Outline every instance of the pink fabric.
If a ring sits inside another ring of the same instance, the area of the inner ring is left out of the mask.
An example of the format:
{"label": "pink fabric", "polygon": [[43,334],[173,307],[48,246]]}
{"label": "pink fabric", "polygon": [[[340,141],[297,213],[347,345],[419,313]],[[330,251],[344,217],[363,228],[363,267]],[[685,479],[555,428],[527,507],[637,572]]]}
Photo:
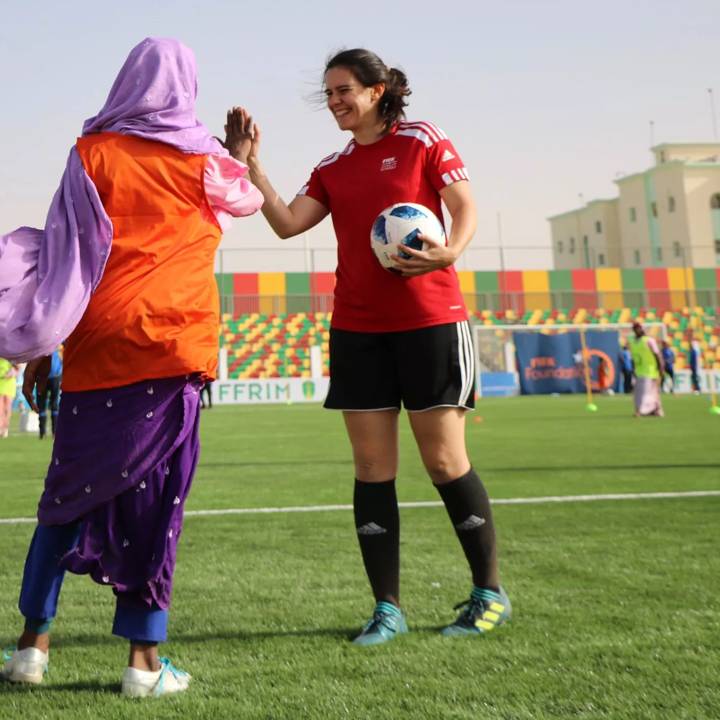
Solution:
{"label": "pink fabric", "polygon": [[636,413],[643,416],[655,415],[656,416],[664,416],[660,392],[660,381],[654,378],[636,377],[634,391],[634,401]]}
{"label": "pink fabric", "polygon": [[254,213],[263,205],[263,197],[259,190],[246,179],[248,167],[244,164],[228,156],[208,155],[204,177],[205,193],[220,227],[224,232],[231,226],[231,217],[244,217]]}

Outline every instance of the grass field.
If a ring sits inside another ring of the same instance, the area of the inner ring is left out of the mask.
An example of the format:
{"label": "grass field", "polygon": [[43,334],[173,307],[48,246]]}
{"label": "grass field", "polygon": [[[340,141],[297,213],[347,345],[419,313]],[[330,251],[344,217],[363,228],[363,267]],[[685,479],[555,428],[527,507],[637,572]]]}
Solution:
{"label": "grass field", "polygon": [[[83,577],[69,577],[64,588],[46,685],[31,690],[0,683],[2,717],[53,718],[442,718],[607,718],[720,719],[720,496],[496,505],[504,582],[514,602],[514,622],[487,637],[447,641],[436,633],[470,589],[468,571],[442,507],[402,509],[402,596],[412,633],[384,647],[360,649],[347,642],[373,610],[349,511],[188,516],[180,548],[168,655],[196,678],[186,696],[143,702],[126,700],[117,694],[127,651],[122,641],[111,636],[112,594]],[[618,493],[720,491],[720,418],[709,415],[704,397],[667,398],[665,419],[631,419],[629,398],[601,398],[599,414],[585,413],[582,397],[538,398],[483,400],[468,427],[468,442],[475,463],[495,499]],[[314,405],[219,407],[202,414],[203,453],[188,510],[345,504],[351,501],[353,471],[340,417]],[[16,433],[0,444],[0,518],[32,517],[51,446]],[[0,643],[12,644],[18,631],[17,594],[32,524],[0,524]],[[438,500],[423,473],[404,420],[399,491],[401,501]]]}

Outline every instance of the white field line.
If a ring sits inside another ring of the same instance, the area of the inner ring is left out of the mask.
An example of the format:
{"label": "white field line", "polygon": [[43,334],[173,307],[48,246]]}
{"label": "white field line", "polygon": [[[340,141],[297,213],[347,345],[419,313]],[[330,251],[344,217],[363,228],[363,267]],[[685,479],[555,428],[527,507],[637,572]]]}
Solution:
{"label": "white field line", "polygon": [[[558,503],[633,500],[675,499],[713,497],[720,497],[720,490],[701,491],[638,493],[626,493],[531,497],[495,499],[491,501],[493,505],[524,505]],[[300,513],[340,511],[352,510],[352,505],[348,504],[274,507],[256,508],[237,508],[185,511],[184,516],[189,517]],[[429,508],[442,507],[442,502],[438,501],[399,502],[400,508]],[[26,517],[0,518],[0,525],[10,525],[35,523],[37,519]]]}

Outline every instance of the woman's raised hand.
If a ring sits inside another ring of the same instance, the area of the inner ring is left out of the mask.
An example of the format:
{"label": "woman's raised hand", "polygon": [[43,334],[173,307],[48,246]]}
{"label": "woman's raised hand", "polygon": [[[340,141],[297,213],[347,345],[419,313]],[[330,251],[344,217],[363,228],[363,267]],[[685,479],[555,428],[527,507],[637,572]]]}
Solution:
{"label": "woman's raised hand", "polygon": [[253,121],[252,117],[244,107],[233,107],[227,114],[225,129],[226,136],[224,144],[232,157],[247,164],[257,160],[259,155],[260,135],[260,129]]}

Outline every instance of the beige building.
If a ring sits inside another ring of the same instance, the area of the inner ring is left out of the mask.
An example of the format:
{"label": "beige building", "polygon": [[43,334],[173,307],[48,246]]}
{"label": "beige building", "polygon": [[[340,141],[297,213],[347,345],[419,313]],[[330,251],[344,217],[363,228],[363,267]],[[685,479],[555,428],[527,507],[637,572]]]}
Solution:
{"label": "beige building", "polygon": [[714,267],[720,265],[720,143],[698,144],[663,144],[652,148],[656,164],[645,171],[616,179],[620,197],[615,199],[593,200],[583,207],[550,218],[554,262],[557,269],[611,267],[634,268],[661,266]]}
{"label": "beige building", "polygon": [[556,269],[593,268],[598,267],[618,267],[620,262],[620,244],[617,199],[598,199],[590,202],[584,207],[550,218],[553,238],[553,247],[554,265]]}

